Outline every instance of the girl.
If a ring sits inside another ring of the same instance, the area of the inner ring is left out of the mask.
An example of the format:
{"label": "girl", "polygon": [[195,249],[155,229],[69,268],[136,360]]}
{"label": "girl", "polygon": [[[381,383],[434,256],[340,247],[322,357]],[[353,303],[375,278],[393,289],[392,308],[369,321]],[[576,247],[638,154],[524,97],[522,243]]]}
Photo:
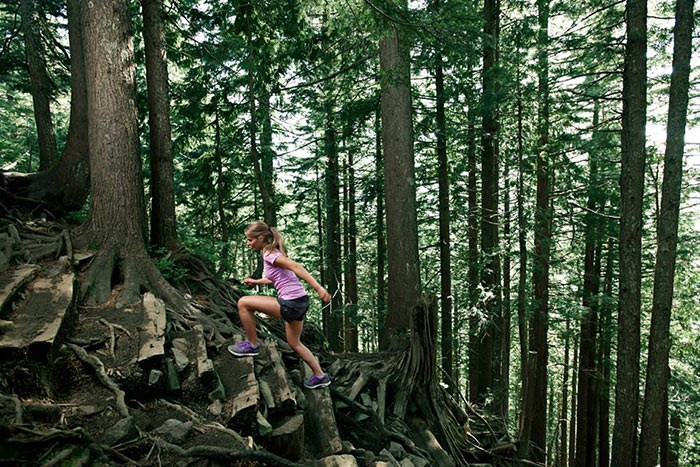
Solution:
{"label": "girl", "polygon": [[324,387],[330,385],[330,376],[323,372],[317,360],[306,346],[300,342],[304,317],[309,307],[309,297],[298,278],[302,279],[315,289],[323,302],[330,301],[330,295],[310,274],[304,267],[288,258],[285,251],[280,233],[261,221],[255,221],[244,230],[248,247],[262,251],[264,267],[262,279],[245,278],[243,282],[246,286],[273,284],[277,290],[277,298],[269,296],[244,296],[238,300],[238,311],[247,339],[234,345],[227,348],[234,356],[258,356],[261,344],[257,343],[255,310],[271,316],[284,319],[287,342],[309,366],[314,374],[304,382],[305,387],[310,388]]}

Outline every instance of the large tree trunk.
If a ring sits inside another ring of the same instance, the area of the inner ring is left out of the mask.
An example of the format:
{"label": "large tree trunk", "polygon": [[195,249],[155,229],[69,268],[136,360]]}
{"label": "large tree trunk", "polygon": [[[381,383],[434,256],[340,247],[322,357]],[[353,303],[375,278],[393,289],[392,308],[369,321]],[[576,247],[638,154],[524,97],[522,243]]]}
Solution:
{"label": "large tree trunk", "polygon": [[499,391],[494,396],[499,399],[497,405],[501,410],[499,414],[504,421],[505,425],[508,426],[509,408],[510,369],[511,351],[511,289],[511,223],[510,219],[511,213],[510,188],[510,161],[507,161],[504,168],[503,177],[505,185],[504,202],[504,236],[507,240],[504,248],[503,261],[503,284],[502,329],[501,340],[499,349],[501,364],[500,384],[498,386]]}
{"label": "large tree trunk", "polygon": [[655,267],[651,330],[649,340],[649,351],[640,442],[639,467],[650,467],[657,464],[663,403],[668,391],[668,368],[670,345],[669,333],[673,296],[678,233],[678,225],[688,98],[688,93],[693,23],[693,0],[677,0],[674,39],[673,70],[671,77],[670,95],[660,217],[658,221],[658,241]]}
{"label": "large tree trunk", "polygon": [[385,322],[386,314],[386,282],[385,278],[386,258],[385,225],[384,199],[385,193],[383,172],[384,174],[382,147],[381,118],[379,108],[376,113],[375,128],[375,132],[376,138],[375,142],[376,154],[375,167],[376,171],[375,175],[376,193],[376,253],[376,279],[377,289],[376,308],[377,318],[375,326],[377,326],[377,336],[381,336],[384,332],[380,326]]}
{"label": "large tree trunk", "polygon": [[84,297],[89,294],[88,302],[103,303],[111,296],[113,276],[124,281],[116,302],[119,306],[139,302],[142,288],[153,290],[171,305],[182,305],[182,297],[166,283],[147,255],[145,247],[146,231],[145,205],[136,117],[133,45],[130,24],[129,6],[127,0],[105,0],[101,2],[83,2],[89,126],[89,139],[91,150],[92,195],[89,215],[80,239],[98,245],[99,250],[82,283],[81,293]]}
{"label": "large tree trunk", "polygon": [[610,396],[611,374],[611,344],[613,332],[612,323],[613,306],[611,306],[613,295],[614,260],[616,251],[613,236],[609,232],[606,256],[606,267],[604,279],[603,295],[604,299],[601,305],[600,332],[600,351],[599,374],[601,379],[599,387],[598,421],[599,425],[598,432],[598,467],[608,467],[610,460]]}
{"label": "large tree trunk", "polygon": [[44,48],[41,38],[41,28],[37,0],[20,0],[20,11],[22,18],[22,30],[24,38],[25,53],[31,85],[31,89],[39,146],[39,171],[47,170],[56,160],[57,156],[56,141],[50,106],[53,85],[48,74]]}
{"label": "large tree trunk", "polygon": [[485,304],[486,324],[480,328],[476,336],[477,342],[477,383],[476,387],[477,401],[482,404],[490,397],[494,381],[494,369],[499,367],[499,355],[494,353],[494,347],[499,343],[498,330],[500,323],[501,303],[499,243],[499,199],[498,140],[498,118],[496,66],[497,62],[497,48],[499,33],[499,8],[497,0],[485,0],[483,12],[484,18],[484,39],[482,80],[483,86],[482,109],[482,130],[481,141],[482,145],[481,172],[482,189],[481,208],[481,252],[483,260],[481,279],[481,284],[486,292],[493,295]]}
{"label": "large tree trunk", "polygon": [[357,276],[357,231],[355,205],[355,175],[353,151],[347,151],[346,180],[344,191],[345,216],[344,229],[344,254],[345,258],[344,281],[346,294],[345,299],[344,322],[345,352],[358,352],[358,332],[357,319],[358,299]]}
{"label": "large tree trunk", "polygon": [[388,311],[384,332],[380,338],[380,348],[390,350],[403,348],[408,344],[411,311],[420,298],[420,282],[417,228],[415,173],[414,162],[410,80],[410,61],[409,46],[394,24],[380,42],[381,102],[387,226],[388,274],[388,293],[391,306]]}
{"label": "large tree trunk", "polygon": [[519,94],[517,103],[518,115],[518,178],[517,201],[518,235],[518,255],[519,261],[517,307],[520,355],[521,385],[520,391],[521,401],[521,414],[523,413],[524,399],[527,378],[528,338],[528,326],[527,299],[526,299],[528,255],[527,244],[527,223],[524,206],[525,190],[524,184],[525,172],[523,143],[524,139],[523,128],[523,109],[522,96]]}
{"label": "large tree trunk", "polygon": [[[436,152],[438,163],[438,182],[439,188],[438,201],[439,223],[440,279],[441,343],[441,363],[443,369],[449,377],[447,384],[452,388],[452,381],[455,381],[453,358],[454,339],[452,329],[452,322],[453,318],[452,305],[451,260],[450,217],[450,201],[449,166],[447,154],[444,79],[441,47],[438,43],[435,58],[436,132],[437,147]],[[440,8],[439,0],[434,0],[433,7],[438,15]]]}
{"label": "large tree trunk", "polygon": [[143,32],[145,53],[148,96],[151,182],[151,221],[150,244],[155,247],[164,247],[172,251],[178,248],[178,243],[175,218],[174,175],[171,134],[168,72],[166,54],[166,47],[163,24],[161,0],[142,0],[144,28]]}
{"label": "large tree trunk", "polygon": [[267,185],[266,180],[271,178],[263,173],[260,157],[257,145],[258,132],[255,77],[257,65],[255,58],[255,45],[253,44],[252,27],[252,18],[254,13],[252,4],[248,4],[243,7],[245,18],[245,30],[248,58],[247,81],[250,119],[248,127],[249,131],[249,139],[251,160],[253,164],[253,168],[262,202],[264,217],[264,221],[271,226],[275,226],[276,222],[273,203],[271,196],[271,187]]}
{"label": "large tree trunk", "polygon": [[535,219],[535,252],[533,262],[533,314],[530,326],[528,377],[524,409],[532,412],[525,412],[521,445],[521,454],[536,462],[544,462],[546,458],[547,380],[548,349],[549,271],[551,232],[550,182],[551,176],[549,146],[549,73],[548,46],[549,0],[538,0],[538,98],[540,106],[538,110],[538,126],[537,185]]}
{"label": "large tree trunk", "polygon": [[[583,306],[587,311],[581,322],[579,368],[577,399],[577,420],[576,467],[593,467],[595,461],[596,441],[595,434],[596,430],[597,396],[594,390],[596,377],[598,307],[599,275],[596,269],[596,254],[597,246],[600,242],[600,233],[596,211],[601,208],[599,192],[602,188],[598,182],[598,156],[593,152],[589,152],[589,179],[587,207],[585,216],[584,241],[584,257]],[[598,104],[596,100],[594,107],[593,129],[598,127]]]}
{"label": "large tree trunk", "polygon": [[639,398],[640,334],[641,287],[641,246],[645,164],[646,120],[646,68],[647,35],[646,30],[647,0],[627,0],[627,38],[623,79],[622,142],[622,157],[620,187],[620,257],[617,370],[612,455],[612,465],[619,467],[634,467],[637,447],[638,408]]}
{"label": "large tree trunk", "polygon": [[[3,180],[9,193],[19,198],[31,199],[44,206],[52,213],[59,216],[68,212],[81,209],[86,201],[90,185],[90,175],[88,137],[86,81],[81,19],[81,2],[77,0],[69,0],[67,4],[68,8],[68,26],[71,55],[71,93],[70,120],[67,138],[61,159],[47,170],[27,175],[23,174],[1,174]],[[9,205],[14,204],[11,199],[2,204]]]}
{"label": "large tree trunk", "polygon": [[339,166],[337,144],[337,135],[334,116],[334,107],[331,101],[327,101],[325,105],[326,122],[325,131],[325,151],[327,162],[325,178],[326,182],[326,207],[327,217],[326,222],[327,268],[327,289],[332,297],[328,323],[327,338],[333,351],[343,351],[343,307],[342,296],[340,292],[342,278],[341,255],[340,202],[339,183]]}
{"label": "large tree trunk", "polygon": [[568,407],[569,385],[568,379],[569,377],[570,343],[570,317],[566,317],[565,343],[563,369],[563,375],[561,399],[559,423],[559,428],[560,438],[558,463],[559,467],[566,467],[568,464],[568,446],[567,427]]}
{"label": "large tree trunk", "polygon": [[[470,96],[468,113],[467,146],[467,182],[468,210],[467,227],[468,269],[467,273],[468,279],[468,302],[470,310],[476,310],[478,305],[479,281],[479,218],[477,180],[478,176],[477,169],[476,119],[475,100],[474,96]],[[476,313],[470,312],[469,317],[469,341],[468,345],[469,365],[468,394],[471,403],[477,403],[479,399],[478,389],[479,385],[478,362],[479,343],[478,318]]]}

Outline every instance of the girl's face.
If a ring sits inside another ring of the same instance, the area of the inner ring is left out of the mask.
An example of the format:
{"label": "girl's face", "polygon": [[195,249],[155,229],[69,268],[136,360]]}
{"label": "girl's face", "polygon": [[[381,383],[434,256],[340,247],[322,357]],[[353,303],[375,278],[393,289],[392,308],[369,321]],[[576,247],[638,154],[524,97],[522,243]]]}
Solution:
{"label": "girl's face", "polygon": [[246,234],[246,242],[247,246],[253,249],[257,250],[261,250],[263,249],[265,245],[264,243],[264,239],[262,235],[260,235],[256,237],[251,236],[247,231]]}

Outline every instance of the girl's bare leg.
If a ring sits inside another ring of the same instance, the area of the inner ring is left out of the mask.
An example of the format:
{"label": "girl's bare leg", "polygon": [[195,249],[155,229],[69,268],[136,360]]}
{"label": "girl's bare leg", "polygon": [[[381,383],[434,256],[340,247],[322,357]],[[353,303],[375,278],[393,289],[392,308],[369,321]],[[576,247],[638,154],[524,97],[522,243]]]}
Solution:
{"label": "girl's bare leg", "polygon": [[261,312],[276,318],[281,318],[280,310],[280,306],[275,297],[267,296],[244,296],[239,299],[238,304],[238,308],[239,316],[241,320],[247,340],[253,345],[257,344],[256,321],[254,311]]}
{"label": "girl's bare leg", "polygon": [[319,364],[317,359],[313,355],[309,349],[299,340],[303,327],[303,321],[294,321],[292,322],[285,322],[286,337],[289,345],[309,366],[315,375],[322,376],[324,373]]}

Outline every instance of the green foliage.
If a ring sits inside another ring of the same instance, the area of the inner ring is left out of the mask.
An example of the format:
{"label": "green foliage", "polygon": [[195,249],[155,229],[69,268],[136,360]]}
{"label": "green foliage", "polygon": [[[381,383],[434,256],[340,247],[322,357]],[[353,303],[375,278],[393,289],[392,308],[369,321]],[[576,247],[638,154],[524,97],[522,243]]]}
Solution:
{"label": "green foliage", "polygon": [[156,266],[166,280],[176,283],[182,281],[187,273],[187,269],[179,266],[174,262],[166,248],[154,248],[156,249],[151,249],[150,254],[153,258]]}

